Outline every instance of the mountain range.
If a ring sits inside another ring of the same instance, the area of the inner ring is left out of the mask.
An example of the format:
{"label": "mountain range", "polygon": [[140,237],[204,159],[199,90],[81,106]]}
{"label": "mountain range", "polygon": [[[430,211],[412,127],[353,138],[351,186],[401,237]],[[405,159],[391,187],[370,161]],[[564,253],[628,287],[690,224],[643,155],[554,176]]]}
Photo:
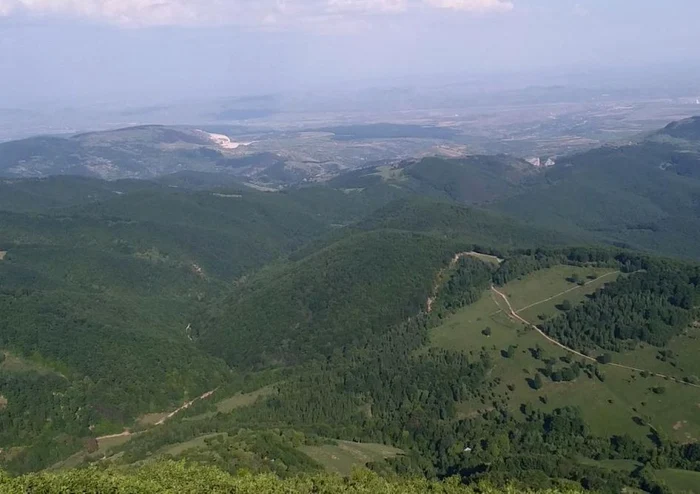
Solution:
{"label": "mountain range", "polygon": [[[411,159],[362,167],[317,183],[294,183],[272,191],[248,184],[265,166],[217,136],[193,130],[147,127],[69,137],[45,137],[0,144],[0,169],[9,177],[0,181],[0,466],[12,474],[93,464],[114,469],[148,468],[153,459],[180,459],[233,473],[266,472],[290,480],[323,470],[348,474],[353,467],[368,467],[385,478],[426,477],[473,485],[485,482],[496,488],[668,492],[696,489],[700,464],[698,404],[697,325],[700,296],[700,137],[698,118],[672,124],[635,142],[560,157],[546,170],[509,155]],[[246,160],[241,173],[223,173],[221,160]]]}

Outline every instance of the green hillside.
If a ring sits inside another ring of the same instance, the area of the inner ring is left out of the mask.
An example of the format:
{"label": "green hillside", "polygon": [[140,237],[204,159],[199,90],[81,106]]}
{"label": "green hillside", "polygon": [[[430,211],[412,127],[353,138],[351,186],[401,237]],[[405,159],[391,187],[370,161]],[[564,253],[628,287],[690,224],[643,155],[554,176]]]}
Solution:
{"label": "green hillside", "polygon": [[699,258],[700,252],[697,248],[700,229],[697,198],[700,193],[700,155],[690,152],[685,152],[673,146],[652,141],[628,146],[603,148],[561,159],[556,166],[546,171],[542,177],[543,184],[511,198],[497,200],[493,207],[498,210],[524,220],[554,228],[589,232],[602,239],[672,255]]}
{"label": "green hillside", "polygon": [[353,190],[361,189],[375,193],[383,192],[396,194],[417,193],[422,195],[453,200],[470,204],[482,203],[514,194],[522,189],[536,174],[536,169],[525,161],[504,155],[500,156],[473,156],[461,159],[426,158],[416,161],[409,161],[394,165],[383,165],[362,169],[344,174],[330,181],[329,185],[336,188]]}
{"label": "green hillside", "polygon": [[690,141],[700,141],[700,117],[693,117],[691,118],[671,123],[658,132],[654,136],[668,136],[672,138]]}
{"label": "green hillside", "polygon": [[378,231],[349,237],[295,263],[266,270],[237,287],[233,294],[221,303],[221,307],[199,332],[199,342],[203,348],[235,365],[252,366],[289,365],[328,355],[340,349],[365,345],[389,326],[415,314],[422,309],[431,293],[435,273],[448,262],[458,247],[455,243],[438,238],[412,233]]}

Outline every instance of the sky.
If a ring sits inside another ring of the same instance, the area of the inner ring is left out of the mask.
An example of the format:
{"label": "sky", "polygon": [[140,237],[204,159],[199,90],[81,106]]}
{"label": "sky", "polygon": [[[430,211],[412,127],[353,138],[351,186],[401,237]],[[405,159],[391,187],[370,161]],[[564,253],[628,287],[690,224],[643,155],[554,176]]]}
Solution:
{"label": "sky", "polygon": [[553,73],[605,67],[623,68],[672,63],[700,67],[700,1],[696,0],[0,0],[0,108],[13,108],[36,104],[119,103],[157,104],[203,97],[230,97],[326,87],[347,88],[365,81],[418,80],[444,80],[476,74],[507,73],[522,71]]}

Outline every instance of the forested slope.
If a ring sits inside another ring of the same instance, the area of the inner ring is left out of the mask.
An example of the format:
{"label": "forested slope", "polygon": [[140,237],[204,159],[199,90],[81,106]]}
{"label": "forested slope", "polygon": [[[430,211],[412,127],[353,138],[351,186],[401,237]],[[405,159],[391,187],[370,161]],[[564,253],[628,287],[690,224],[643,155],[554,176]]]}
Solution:
{"label": "forested slope", "polygon": [[199,342],[204,349],[227,360],[230,364],[247,366],[288,365],[328,355],[347,347],[362,346],[387,327],[415,314],[424,308],[433,288],[434,276],[441,267],[447,264],[459,247],[457,243],[439,238],[413,233],[380,230],[351,236],[297,262],[267,269],[239,286],[199,332]]}
{"label": "forested slope", "polygon": [[523,220],[555,228],[590,232],[599,238],[677,256],[699,258],[700,223],[698,219],[698,197],[700,193],[700,155],[685,151],[669,144],[649,141],[627,146],[603,148],[561,159],[556,166],[546,171],[541,178],[543,184],[516,196],[495,201],[494,208]]}
{"label": "forested slope", "polygon": [[226,382],[231,372],[224,363],[196,346],[191,329],[205,306],[226,291],[229,282],[287,254],[310,239],[358,217],[370,205],[338,191],[311,188],[283,194],[270,194],[242,188],[195,191],[165,187],[149,182],[108,182],[64,176],[60,179],[13,181],[3,186],[26,194],[21,202],[0,203],[13,211],[0,211],[0,419],[2,423],[2,460],[13,470],[22,471],[44,467],[81,448],[85,438],[122,430],[145,412],[165,412]]}

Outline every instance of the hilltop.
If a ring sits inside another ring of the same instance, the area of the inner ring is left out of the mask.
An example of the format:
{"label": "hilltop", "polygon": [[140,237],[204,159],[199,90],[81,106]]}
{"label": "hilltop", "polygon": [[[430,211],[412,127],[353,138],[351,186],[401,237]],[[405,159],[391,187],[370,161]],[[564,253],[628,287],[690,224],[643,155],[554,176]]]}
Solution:
{"label": "hilltop", "polygon": [[130,178],[147,179],[182,171],[216,172],[237,176],[244,180],[253,179],[259,175],[269,176],[276,168],[284,167],[284,159],[272,153],[246,151],[248,142],[237,142],[222,134],[214,134],[194,128],[147,125],[106,131],[85,133],[69,136],[42,136],[0,143],[0,176],[13,177],[42,177],[52,175],[80,175],[112,180]]}

